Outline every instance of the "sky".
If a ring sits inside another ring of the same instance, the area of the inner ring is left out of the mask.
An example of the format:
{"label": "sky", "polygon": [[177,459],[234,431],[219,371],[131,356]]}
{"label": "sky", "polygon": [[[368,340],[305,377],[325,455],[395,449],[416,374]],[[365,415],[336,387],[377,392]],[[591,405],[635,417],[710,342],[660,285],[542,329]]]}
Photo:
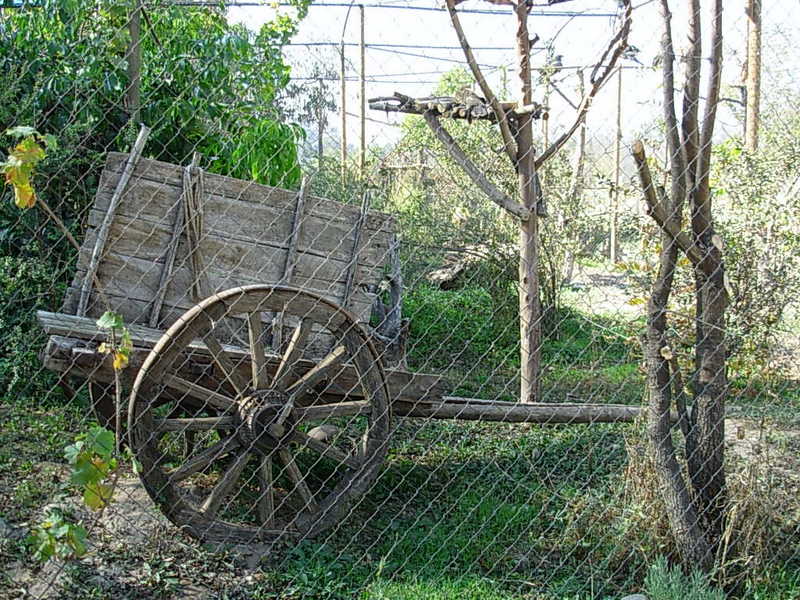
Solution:
{"label": "sky", "polygon": [[[411,96],[429,95],[444,72],[466,63],[447,14],[437,0],[372,0],[365,4],[366,97],[390,95],[396,90]],[[531,12],[528,28],[540,38],[533,56],[533,67],[545,65],[544,44],[551,44],[565,68],[556,76],[560,90],[577,101],[575,68],[585,67],[587,75],[616,30],[617,0],[576,0],[547,7],[535,7]],[[325,0],[311,5],[307,16],[285,54],[296,82],[305,84],[321,65],[327,65],[335,78],[339,68],[339,48],[323,44],[346,42],[347,80],[348,144],[351,149],[357,148],[359,132],[360,15],[358,6],[329,6],[341,0]],[[629,43],[639,49],[638,62],[623,60],[623,96],[621,105],[624,143],[630,143],[639,133],[657,126],[661,106],[660,72],[651,67],[660,50],[661,22],[659,1],[634,0],[633,23]],[[496,90],[506,77],[515,100],[516,89],[514,40],[515,19],[509,7],[496,6],[480,0],[466,0],[458,9],[479,10],[503,14],[461,14],[461,21],[483,71]],[[795,48],[800,28],[800,0],[781,0],[763,4],[765,58]],[[740,84],[746,36],[745,0],[724,0],[725,63],[723,86]],[[617,84],[611,79],[596,99],[588,117],[589,137],[597,144],[611,146],[616,124]],[[400,115],[367,110],[367,144],[384,147],[397,139]],[[294,10],[267,6],[229,7],[229,19],[255,29],[275,15],[275,10]],[[553,91],[549,99],[551,137],[573,121],[574,110]],[[721,106],[717,128],[718,138],[737,134],[742,124],[726,103]],[[673,2],[673,23],[676,51],[686,44],[684,2]],[[332,146],[339,143],[339,116],[331,113],[325,142]],[[535,100],[544,101],[543,86],[535,87]],[[722,95],[738,97],[736,90],[724,86]],[[339,81],[331,81],[338,104]],[[705,26],[709,21],[707,9],[703,14]],[[771,88],[765,75],[765,94]],[[566,17],[565,12],[580,13]]]}

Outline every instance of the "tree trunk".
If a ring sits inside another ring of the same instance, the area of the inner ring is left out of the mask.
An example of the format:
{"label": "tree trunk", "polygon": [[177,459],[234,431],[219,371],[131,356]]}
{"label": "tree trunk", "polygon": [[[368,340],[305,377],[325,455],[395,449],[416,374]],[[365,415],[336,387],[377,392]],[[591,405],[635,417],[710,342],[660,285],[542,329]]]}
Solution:
{"label": "tree trunk", "polygon": [[760,125],[761,49],[761,0],[747,0],[746,14],[748,19],[747,36],[747,66],[745,87],[746,91],[745,144],[746,149],[750,152],[756,152],[758,145],[758,136]]}
{"label": "tree trunk", "polygon": [[[540,349],[541,327],[538,271],[539,255],[539,242],[538,219],[535,203],[537,196],[534,159],[532,115],[526,114],[519,117],[516,139],[517,152],[516,163],[522,205],[531,211],[528,220],[520,222],[519,239],[520,260],[519,265],[519,296],[521,344],[520,401],[526,403],[538,402],[540,396]],[[529,37],[527,25],[527,4],[519,3],[516,12],[518,21],[517,42],[521,88],[520,105],[525,106],[532,103]]]}

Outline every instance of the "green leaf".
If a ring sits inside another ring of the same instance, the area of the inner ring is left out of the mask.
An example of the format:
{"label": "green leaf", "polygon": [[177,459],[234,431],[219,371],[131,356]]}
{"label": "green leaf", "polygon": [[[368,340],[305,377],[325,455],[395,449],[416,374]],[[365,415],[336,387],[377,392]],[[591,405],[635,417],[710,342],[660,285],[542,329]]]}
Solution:
{"label": "green leaf", "polygon": [[112,488],[110,485],[99,483],[93,483],[86,486],[83,497],[85,504],[93,510],[98,510],[110,502],[112,492]]}
{"label": "green leaf", "polygon": [[28,126],[16,126],[6,130],[5,135],[17,138],[22,138],[39,134],[36,129],[32,127]]}
{"label": "green leaf", "polygon": [[115,435],[110,431],[100,426],[94,426],[90,431],[87,440],[90,451],[106,459],[110,458],[114,451],[115,445]]}
{"label": "green leaf", "polygon": [[121,315],[112,311],[106,311],[96,322],[97,326],[103,329],[116,329],[124,327],[124,322]]}

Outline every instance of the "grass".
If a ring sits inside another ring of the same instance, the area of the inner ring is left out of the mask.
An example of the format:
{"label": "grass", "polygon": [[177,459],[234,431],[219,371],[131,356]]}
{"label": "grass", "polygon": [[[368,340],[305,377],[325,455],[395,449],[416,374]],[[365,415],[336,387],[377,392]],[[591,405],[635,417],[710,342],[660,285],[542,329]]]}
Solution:
{"label": "grass", "polygon": [[[60,576],[60,598],[182,598],[195,585],[211,591],[212,597],[231,599],[495,599],[562,600],[617,598],[641,589],[653,558],[665,552],[664,533],[648,511],[635,503],[630,470],[641,460],[627,442],[644,438],[639,425],[550,426],[411,420],[396,420],[388,461],[373,488],[361,498],[347,518],[322,538],[277,550],[256,565],[229,550],[204,548],[169,525],[155,527],[135,543],[105,528],[92,533],[96,551],[82,561],[69,564]],[[87,426],[87,404],[83,395],[69,403],[51,383],[45,393],[25,394],[19,382],[0,402],[7,411],[0,433],[0,517],[5,523],[24,528],[57,493],[63,480],[62,447]],[[448,373],[460,394],[489,398],[515,398],[515,346],[490,342],[507,327],[498,321],[488,333],[478,312],[490,300],[478,291],[454,300],[430,289],[417,299],[418,329],[412,329],[412,364],[418,367],[431,357],[445,364],[448,357],[461,357]],[[588,317],[572,309],[561,314],[558,332],[545,342],[545,394],[560,401],[572,396],[598,401],[641,402],[643,381],[638,351],[628,324],[609,317]],[[800,598],[800,549],[746,581],[739,595],[766,600]],[[785,385],[781,397],[771,381],[736,383],[740,397],[751,394],[751,409],[764,408],[765,398],[797,408],[798,388]],[[0,541],[0,598],[19,584],[5,579],[30,560],[18,537]],[[790,453],[796,449],[796,439],[773,435],[772,447]],[[442,343],[425,337],[425,331],[456,332]],[[32,575],[46,581],[50,566]],[[30,390],[42,389],[40,380]]]}

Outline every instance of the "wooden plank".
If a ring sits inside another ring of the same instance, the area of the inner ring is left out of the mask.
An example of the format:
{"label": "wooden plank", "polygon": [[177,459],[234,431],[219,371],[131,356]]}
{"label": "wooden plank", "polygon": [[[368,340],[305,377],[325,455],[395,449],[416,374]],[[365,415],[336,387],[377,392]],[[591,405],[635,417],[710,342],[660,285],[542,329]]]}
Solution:
{"label": "wooden plank", "polygon": [[110,226],[127,185],[133,175],[142,153],[150,132],[149,128],[142,124],[131,153],[127,158],[124,166],[108,204],[103,221],[99,228],[88,262],[87,275],[83,280],[78,301],[77,314],[85,316],[88,305],[91,289],[94,284],[94,277],[103,253],[106,247],[106,243]]}
{"label": "wooden plank", "polygon": [[[294,210],[294,203],[279,207],[263,204],[245,203],[212,194],[207,189],[204,206],[206,230],[222,238],[286,248],[292,232],[291,220]],[[356,224],[336,218],[311,214],[306,206],[303,229],[298,238],[298,251],[349,262]],[[140,220],[167,228],[171,222],[170,214],[180,194],[176,189],[145,180],[136,180],[131,182],[124,201],[118,208],[117,215],[134,220]],[[367,228],[365,224],[365,247],[362,262],[372,266],[383,264],[388,251],[391,232]],[[110,194],[108,190],[101,190],[98,194],[94,208],[102,214]],[[96,224],[98,218],[90,212],[90,225]]]}
{"label": "wooden plank", "polygon": [[[259,205],[289,206],[293,207],[297,192],[282,189],[214,174],[206,173],[206,192],[210,195],[224,196],[229,199]],[[339,219],[354,223],[358,218],[359,207],[309,195],[307,199],[308,213],[323,219]],[[181,167],[168,163],[147,159],[141,161],[136,173],[137,179],[146,179],[164,185],[168,185],[181,188]],[[366,225],[368,229],[382,229],[389,234],[396,229],[394,216],[376,211],[370,211]],[[110,152],[105,167],[111,177],[122,172],[122,166],[127,158],[127,154]]]}
{"label": "wooden plank", "polygon": [[[281,264],[285,262],[286,248],[224,238],[211,231],[203,238],[203,250],[213,257],[210,266],[228,272],[232,269],[263,282],[280,282],[282,275]],[[170,244],[171,232],[167,227],[121,216],[112,226],[109,238],[109,254],[160,263],[164,262],[164,250]],[[339,282],[344,284],[347,262],[328,257],[300,252],[295,271],[298,278],[323,282]],[[362,262],[356,272],[356,284],[377,283],[381,278],[382,266],[370,266]],[[180,240],[177,249],[176,268],[187,268],[187,248],[185,240]],[[81,255],[75,267],[82,272],[86,266],[86,257]],[[90,243],[94,238],[95,230],[88,230],[86,240]]]}
{"label": "wooden plank", "polygon": [[[346,308],[349,306],[355,282],[356,272],[362,250],[362,234],[369,204],[369,193],[364,191],[359,217],[356,226],[352,250],[349,262],[347,266],[347,273],[344,293],[342,299],[342,306]],[[387,256],[391,253],[387,249]]]}
{"label": "wooden plank", "polygon": [[[122,256],[109,251],[101,264],[97,275],[107,295],[144,302],[149,305],[158,292],[162,264],[144,259]],[[247,284],[260,284],[276,282],[272,277],[273,271],[267,273],[250,271],[249,266],[258,258],[247,252],[237,257],[235,248],[220,246],[217,258],[207,270],[212,293]],[[190,269],[178,264],[164,295],[163,306],[187,309],[195,304],[190,295],[190,284],[193,278]],[[298,275],[293,285],[319,294],[335,301],[345,288],[342,283],[310,278],[303,273]],[[361,288],[354,294],[350,310],[363,321],[369,317],[374,296]],[[137,315],[136,323],[148,323],[149,308]],[[79,262],[77,271],[83,271]],[[170,321],[162,320],[164,324]]]}
{"label": "wooden plank", "polygon": [[444,397],[441,402],[396,403],[393,407],[393,413],[397,416],[416,417],[430,419],[445,419],[485,421],[515,423],[577,424],[632,422],[640,416],[647,407],[612,404],[538,403],[518,403],[461,398]]}
{"label": "wooden plank", "polygon": [[[48,367],[63,372],[70,369],[88,372],[95,370],[95,377],[106,377],[105,381],[113,381],[112,362],[92,348],[79,348],[75,340],[97,344],[107,340],[107,333],[97,327],[94,319],[38,310],[37,317],[41,326],[48,335],[52,336],[45,352],[45,359],[52,360]],[[444,378],[440,375],[416,373],[391,368],[385,370],[391,399],[413,402],[441,399],[444,392]],[[122,372],[124,376],[135,375],[149,351],[163,335],[162,331],[139,325],[130,325],[129,329],[135,346],[131,359],[130,367]],[[356,386],[357,378],[352,365],[346,363],[337,370],[335,378],[324,392],[335,394],[336,388],[350,391],[350,396],[357,399],[362,390]],[[195,374],[191,363],[205,360],[206,364],[210,362],[210,351],[200,340],[196,340],[188,346],[184,377]],[[232,358],[237,370],[248,378],[252,369],[246,349],[222,344],[223,348]],[[273,354],[266,354],[266,368],[269,375],[274,376],[282,357]],[[297,361],[297,370],[302,373],[312,368],[317,363],[304,359]]]}

